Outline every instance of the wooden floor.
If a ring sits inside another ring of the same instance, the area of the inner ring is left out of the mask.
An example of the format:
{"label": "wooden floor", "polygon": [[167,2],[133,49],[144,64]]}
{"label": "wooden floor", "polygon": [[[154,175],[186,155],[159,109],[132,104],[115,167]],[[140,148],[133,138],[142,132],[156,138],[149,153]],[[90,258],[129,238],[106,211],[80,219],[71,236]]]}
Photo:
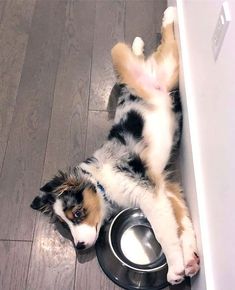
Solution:
{"label": "wooden floor", "polygon": [[[108,98],[115,80],[111,64],[110,49],[119,40],[132,41],[135,36],[142,36],[146,43],[147,53],[155,46],[159,36],[161,19],[167,1],[149,0],[92,1],[58,0],[0,0],[0,174],[0,289],[31,290],[73,290],[107,290],[120,289],[107,279],[99,267],[94,252],[76,257],[71,241],[59,233],[53,224],[49,224],[46,218],[32,210],[29,206],[41,185],[59,169],[76,164],[92,153],[95,148],[101,144],[112,121],[114,107]],[[171,289],[189,289],[182,285]]]}

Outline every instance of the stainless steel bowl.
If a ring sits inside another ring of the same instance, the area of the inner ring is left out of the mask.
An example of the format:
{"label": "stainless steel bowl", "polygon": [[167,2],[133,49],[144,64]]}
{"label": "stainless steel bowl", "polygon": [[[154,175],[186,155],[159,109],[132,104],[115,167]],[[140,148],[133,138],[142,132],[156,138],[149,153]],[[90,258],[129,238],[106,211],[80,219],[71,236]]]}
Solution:
{"label": "stainless steel bowl", "polygon": [[122,211],[114,217],[114,219],[105,225],[101,230],[99,238],[96,244],[96,253],[101,267],[108,277],[114,282],[125,289],[143,289],[141,290],[162,289],[168,285],[166,278],[167,268],[166,260],[160,245],[155,238],[154,234],[148,221],[142,212],[138,209],[131,209],[130,208]]}

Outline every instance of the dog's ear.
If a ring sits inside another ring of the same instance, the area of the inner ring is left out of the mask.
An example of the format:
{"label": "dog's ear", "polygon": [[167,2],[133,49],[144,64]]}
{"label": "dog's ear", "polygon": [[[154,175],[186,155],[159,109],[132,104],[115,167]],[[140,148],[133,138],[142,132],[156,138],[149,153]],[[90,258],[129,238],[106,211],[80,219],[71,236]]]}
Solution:
{"label": "dog's ear", "polygon": [[45,193],[41,195],[35,197],[31,204],[31,208],[32,208],[36,210],[44,211],[47,207],[47,210],[55,201],[55,200],[54,196],[50,193]]}
{"label": "dog's ear", "polygon": [[62,185],[65,181],[67,177],[67,175],[61,171],[59,171],[59,173],[55,176],[48,182],[43,186],[40,189],[43,193],[34,198],[33,202],[31,203],[31,207],[36,210],[45,211],[45,208],[47,211],[50,210],[51,206],[55,201],[54,193],[53,193],[56,189],[58,187]]}
{"label": "dog's ear", "polygon": [[59,173],[55,176],[54,177],[51,181],[47,182],[44,186],[40,188],[40,190],[47,193],[49,192],[53,192],[55,189],[63,184],[67,178],[67,175],[61,171],[59,171]]}

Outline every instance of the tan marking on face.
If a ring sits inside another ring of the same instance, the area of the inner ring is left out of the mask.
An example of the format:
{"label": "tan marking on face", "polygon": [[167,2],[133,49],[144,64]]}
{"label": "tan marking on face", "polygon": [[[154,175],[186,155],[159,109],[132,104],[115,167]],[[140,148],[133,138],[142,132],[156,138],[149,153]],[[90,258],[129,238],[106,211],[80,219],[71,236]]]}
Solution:
{"label": "tan marking on face", "polygon": [[101,216],[101,205],[99,197],[97,193],[91,189],[85,189],[83,192],[83,207],[86,211],[86,217],[83,222],[91,226],[97,227],[95,226],[100,222]]}
{"label": "tan marking on face", "polygon": [[74,215],[72,209],[69,209],[65,210],[65,215],[69,220],[73,220],[74,219]]}
{"label": "tan marking on face", "polygon": [[65,209],[65,214],[68,219],[72,220],[76,217],[75,216],[76,211],[82,211],[83,209],[83,205],[81,204],[79,204],[75,206],[66,210]]}

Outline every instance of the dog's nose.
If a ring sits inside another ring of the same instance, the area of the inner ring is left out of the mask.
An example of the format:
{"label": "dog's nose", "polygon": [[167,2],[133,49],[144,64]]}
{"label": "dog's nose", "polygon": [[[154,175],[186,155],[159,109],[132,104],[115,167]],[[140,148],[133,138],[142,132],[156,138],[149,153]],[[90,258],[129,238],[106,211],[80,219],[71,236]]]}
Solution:
{"label": "dog's nose", "polygon": [[84,242],[78,242],[76,246],[76,249],[81,250],[85,249],[86,247]]}

